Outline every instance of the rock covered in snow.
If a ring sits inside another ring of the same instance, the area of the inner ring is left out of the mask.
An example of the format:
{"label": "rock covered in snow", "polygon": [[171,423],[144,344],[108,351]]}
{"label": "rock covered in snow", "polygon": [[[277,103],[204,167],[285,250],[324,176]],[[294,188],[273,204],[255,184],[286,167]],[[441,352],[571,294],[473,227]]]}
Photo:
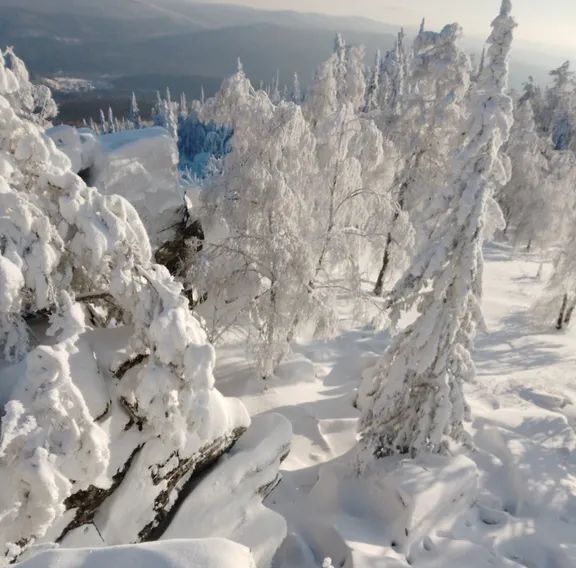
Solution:
{"label": "rock covered in snow", "polygon": [[184,200],[183,192],[180,187],[177,169],[178,159],[178,150],[175,141],[164,128],[152,127],[101,135],[98,140],[99,144],[88,181],[105,194],[118,194],[127,199],[137,210],[154,244],[155,238],[160,232],[174,224],[174,212],[183,206]]}
{"label": "rock covered in snow", "polygon": [[48,129],[46,133],[54,142],[57,148],[70,159],[72,171],[79,174],[102,193],[108,195],[117,194],[128,200],[136,209],[153,243],[157,243],[156,237],[167,240],[167,232],[163,230],[169,228],[178,220],[176,212],[184,205],[184,193],[180,186],[177,168],[178,160],[178,151],[175,140],[162,127],[152,127],[98,135],[88,128],[79,129],[66,125],[60,125]]}
{"label": "rock covered in snow", "polygon": [[270,566],[275,553],[285,537],[287,530],[284,518],[262,505],[262,500],[279,482],[278,468],[289,451],[292,429],[287,419],[278,414],[267,414],[254,417],[251,426],[240,438],[234,447],[200,483],[183,502],[162,538],[183,538],[213,536],[225,537],[249,547],[259,567],[264,568]]}
{"label": "rock covered in snow", "polygon": [[[0,314],[1,380],[6,373],[12,387],[1,394],[7,401],[0,431],[0,563],[13,561],[34,543],[73,540],[86,532],[98,532],[106,545],[132,543],[147,539],[168,514],[181,488],[192,477],[216,461],[236,440],[250,423],[246,410],[237,399],[226,399],[213,387],[214,352],[182,292],[165,267],[153,263],[150,242],[136,210],[121,196],[104,194],[86,185],[72,170],[70,159],[57,149],[53,141],[10,100],[22,91],[23,72],[15,74],[0,58],[0,229],[3,238],[0,250]],[[108,142],[110,153],[129,159],[125,144]],[[88,312],[94,326],[103,328],[85,332],[84,314]],[[70,132],[62,131],[63,142],[77,139]],[[19,371],[4,365],[15,361]],[[100,311],[115,317],[98,318]]]}

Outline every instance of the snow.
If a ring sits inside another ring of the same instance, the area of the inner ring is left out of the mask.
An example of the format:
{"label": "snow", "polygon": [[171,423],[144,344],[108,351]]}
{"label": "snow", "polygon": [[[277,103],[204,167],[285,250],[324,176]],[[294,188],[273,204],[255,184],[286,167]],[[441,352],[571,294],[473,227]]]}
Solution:
{"label": "snow", "polygon": [[390,337],[365,329],[353,329],[353,322],[342,320],[339,335],[331,341],[309,341],[295,346],[295,354],[280,366],[276,377],[259,386],[253,370],[240,346],[227,345],[217,350],[216,385],[225,394],[240,397],[252,415],[273,412],[290,419],[294,432],[291,452],[281,466],[282,480],[264,504],[287,518],[288,536],[274,560],[274,568],[317,568],[329,556],[334,566],[370,568],[432,568],[547,567],[570,568],[576,564],[576,377],[574,373],[576,330],[558,334],[550,327],[540,327],[530,316],[533,300],[541,295],[545,282],[539,277],[542,258],[535,254],[518,254],[506,245],[492,244],[485,246],[486,260],[483,305],[488,331],[480,335],[475,355],[477,382],[464,386],[474,420],[465,426],[473,442],[473,450],[462,449],[448,457],[424,455],[416,461],[399,458],[378,459],[371,470],[358,478],[355,449],[358,412],[353,406],[361,373],[387,345]]}
{"label": "snow", "polygon": [[20,290],[24,285],[24,278],[16,265],[3,255],[0,259],[0,287],[3,291],[3,295],[0,299],[0,311],[7,313],[18,311],[20,302],[19,300]]}
{"label": "snow", "polygon": [[176,540],[133,545],[118,546],[95,549],[91,548],[59,549],[47,550],[34,555],[29,559],[14,565],[20,568],[113,568],[127,567],[148,568],[256,568],[250,552],[247,548],[223,539]]}
{"label": "snow", "polygon": [[[131,334],[130,328],[119,327],[115,329],[102,329],[86,332],[77,343],[78,352],[71,356],[71,367],[81,372],[74,374],[75,386],[80,389],[92,416],[99,416],[98,428],[111,440],[109,447],[110,456],[107,465],[107,477],[112,478],[124,465],[134,451],[135,458],[122,483],[98,510],[93,522],[94,530],[87,529],[88,525],[64,535],[63,545],[73,547],[87,545],[119,544],[136,541],[140,530],[154,518],[155,512],[153,508],[155,498],[165,487],[166,482],[154,483],[151,473],[169,473],[176,466],[174,434],[180,434],[180,443],[186,443],[179,450],[181,456],[196,456],[211,441],[227,436],[233,429],[247,426],[250,420],[240,402],[233,399],[226,399],[213,389],[199,393],[198,400],[186,403],[195,405],[188,418],[194,422],[176,428],[172,426],[171,419],[163,415],[164,421],[149,419],[151,424],[140,430],[126,427],[130,420],[114,393],[121,388],[128,392],[140,375],[133,370],[125,375],[119,385],[109,370],[113,362],[126,346]],[[65,516],[53,525],[41,541],[49,542],[59,537],[72,518]],[[167,389],[175,382],[173,377],[165,376],[161,367],[152,366],[156,373],[156,381],[154,392],[161,392],[163,383]],[[162,439],[154,435],[154,428],[161,428]],[[138,487],[138,501],[134,500],[134,487]],[[141,410],[147,410],[147,401],[143,399]],[[204,356],[209,362],[213,356],[209,351]],[[167,399],[158,396],[157,406]],[[183,389],[185,396],[190,397],[189,389]],[[208,364],[203,367],[208,374],[211,368]],[[188,333],[189,340],[194,339],[194,333]],[[165,472],[161,471],[159,464],[164,464]]]}

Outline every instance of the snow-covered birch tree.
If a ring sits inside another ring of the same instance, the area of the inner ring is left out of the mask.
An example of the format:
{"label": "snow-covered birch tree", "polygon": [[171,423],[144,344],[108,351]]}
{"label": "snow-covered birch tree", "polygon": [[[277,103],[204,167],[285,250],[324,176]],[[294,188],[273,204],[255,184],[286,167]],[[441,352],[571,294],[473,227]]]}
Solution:
{"label": "snow-covered birch tree", "polygon": [[284,102],[274,105],[265,92],[254,90],[240,66],[238,72],[227,80],[215,97],[206,101],[200,118],[229,127],[235,133],[230,141],[231,151],[224,158],[221,172],[208,179],[204,188],[204,214],[202,221],[206,236],[199,264],[195,265],[191,278],[206,295],[206,300],[199,310],[204,316],[211,334],[216,338],[239,322],[246,326],[261,376],[269,378],[289,349],[289,344],[298,326],[316,318],[322,301],[309,288],[314,276],[313,222],[308,204],[314,195],[316,167],[314,139],[298,104]]}

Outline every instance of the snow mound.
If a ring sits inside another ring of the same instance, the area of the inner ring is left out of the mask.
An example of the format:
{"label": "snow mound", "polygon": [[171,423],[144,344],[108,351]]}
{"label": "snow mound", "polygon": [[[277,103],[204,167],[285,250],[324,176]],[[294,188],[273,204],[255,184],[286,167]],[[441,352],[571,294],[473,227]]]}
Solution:
{"label": "snow mound", "polygon": [[332,558],[334,566],[351,566],[368,568],[406,566],[417,558],[421,549],[426,550],[431,542],[429,536],[438,527],[468,510],[477,496],[478,475],[475,463],[463,456],[449,458],[427,454],[415,460],[393,458],[378,461],[359,478],[348,454],[336,462],[320,468],[317,484],[295,504],[291,517],[299,532],[284,544],[279,557],[282,567],[295,566],[298,558],[303,567],[312,568],[315,564],[303,561],[306,555],[318,562],[327,557]]}
{"label": "snow mound", "polygon": [[246,547],[223,539],[206,539],[204,540],[176,540],[133,545],[127,545],[101,548],[55,549],[43,551],[22,562],[15,565],[20,568],[118,568],[123,567],[152,568],[256,568],[250,552]]}

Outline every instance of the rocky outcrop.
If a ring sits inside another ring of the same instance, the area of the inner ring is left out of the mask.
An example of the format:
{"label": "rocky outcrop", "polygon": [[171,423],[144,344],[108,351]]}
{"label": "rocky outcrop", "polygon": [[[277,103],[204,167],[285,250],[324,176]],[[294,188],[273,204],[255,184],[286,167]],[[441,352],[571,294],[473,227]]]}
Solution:
{"label": "rocky outcrop", "polygon": [[160,538],[164,539],[185,538],[201,538],[209,536],[223,537],[248,546],[260,568],[270,567],[274,555],[284,539],[287,531],[284,518],[264,506],[262,502],[280,480],[279,465],[289,452],[292,430],[291,425],[283,416],[276,414],[267,414],[254,417],[251,426],[239,439],[235,445],[196,485],[190,493],[178,505],[173,520]]}

